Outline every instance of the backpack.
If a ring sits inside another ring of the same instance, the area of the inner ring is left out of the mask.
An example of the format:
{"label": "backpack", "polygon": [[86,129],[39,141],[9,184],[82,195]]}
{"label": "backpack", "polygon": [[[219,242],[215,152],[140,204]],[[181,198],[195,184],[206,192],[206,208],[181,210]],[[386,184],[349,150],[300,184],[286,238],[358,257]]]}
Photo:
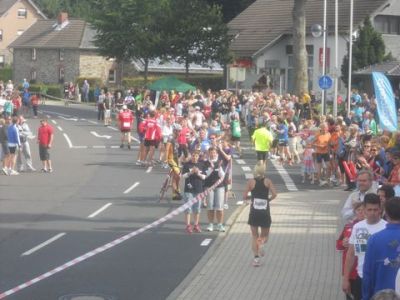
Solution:
{"label": "backpack", "polygon": [[346,147],[344,141],[344,139],[340,137],[338,140],[338,145],[337,154],[338,158],[344,158],[346,154]]}

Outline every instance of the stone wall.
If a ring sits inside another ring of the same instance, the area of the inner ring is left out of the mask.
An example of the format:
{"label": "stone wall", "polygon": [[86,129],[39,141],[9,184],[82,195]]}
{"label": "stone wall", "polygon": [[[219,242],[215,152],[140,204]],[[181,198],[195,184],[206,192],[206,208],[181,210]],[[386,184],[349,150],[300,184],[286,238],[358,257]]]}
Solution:
{"label": "stone wall", "polygon": [[103,57],[98,55],[96,52],[82,51],[79,62],[79,77],[84,78],[101,78],[103,83],[107,83],[108,79],[109,70],[117,68],[115,64],[112,60],[108,60]]}
{"label": "stone wall", "polygon": [[64,50],[63,60],[60,60],[60,49],[36,49],[36,60],[32,60],[32,49],[14,49],[14,61],[13,65],[14,73],[14,82],[21,82],[24,78],[31,80],[32,72],[36,70],[36,81],[49,84],[59,83],[59,79],[60,69],[64,69],[64,82],[75,81],[75,78],[79,76],[79,50]]}

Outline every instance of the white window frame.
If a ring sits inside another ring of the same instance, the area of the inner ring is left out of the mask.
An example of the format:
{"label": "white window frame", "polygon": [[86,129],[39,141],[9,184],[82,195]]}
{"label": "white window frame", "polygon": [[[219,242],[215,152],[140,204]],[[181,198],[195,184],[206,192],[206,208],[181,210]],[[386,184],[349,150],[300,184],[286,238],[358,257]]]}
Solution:
{"label": "white window frame", "polygon": [[3,41],[3,29],[0,29],[0,41]]}
{"label": "white window frame", "polygon": [[5,55],[0,55],[0,68],[4,68],[5,64]]}
{"label": "white window frame", "polygon": [[65,53],[64,49],[60,49],[59,52],[59,61],[64,61],[64,57]]}
{"label": "white window frame", "polygon": [[37,53],[36,48],[32,48],[31,51],[31,56],[33,61],[36,61],[37,59]]}
{"label": "white window frame", "polygon": [[24,30],[20,29],[18,30],[17,31],[17,36],[21,36],[24,32]]}
{"label": "white window frame", "polygon": [[17,12],[17,17],[21,19],[26,19],[27,17],[28,10],[25,8],[19,8]]}
{"label": "white window frame", "polygon": [[[111,83],[115,83],[116,81],[116,70],[114,69],[110,69],[108,75],[108,82]],[[111,78],[110,75],[113,74],[113,79],[109,79]]]}
{"label": "white window frame", "polygon": [[60,83],[61,81],[65,81],[65,69],[64,67],[60,67],[59,70],[59,79]]}
{"label": "white window frame", "polygon": [[36,81],[37,79],[37,71],[34,69],[32,69],[31,72],[31,80],[32,80]]}

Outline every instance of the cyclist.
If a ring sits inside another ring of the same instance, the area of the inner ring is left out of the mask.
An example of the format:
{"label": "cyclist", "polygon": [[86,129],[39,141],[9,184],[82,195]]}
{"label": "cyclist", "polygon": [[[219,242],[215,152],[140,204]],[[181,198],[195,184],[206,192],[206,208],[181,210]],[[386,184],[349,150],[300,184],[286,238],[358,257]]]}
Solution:
{"label": "cyclist", "polygon": [[172,182],[173,194],[172,200],[181,200],[182,198],[180,191],[180,170],[178,162],[178,144],[176,143],[176,139],[179,135],[182,128],[179,124],[174,124],[173,135],[170,136],[165,146],[165,151],[166,162],[171,169]]}

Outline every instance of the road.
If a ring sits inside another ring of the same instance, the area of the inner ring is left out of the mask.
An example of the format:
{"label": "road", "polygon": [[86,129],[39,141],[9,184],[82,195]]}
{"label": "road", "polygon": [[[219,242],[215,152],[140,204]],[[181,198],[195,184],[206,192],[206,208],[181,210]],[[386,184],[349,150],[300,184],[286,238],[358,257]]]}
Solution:
{"label": "road", "polygon": [[[178,207],[180,203],[157,203],[159,189],[167,171],[158,167],[146,169],[135,165],[138,143],[131,150],[119,149],[119,133],[115,127],[106,127],[97,122],[94,108],[81,105],[66,107],[58,105],[46,105],[41,108],[41,113],[48,116],[55,131],[55,143],[51,150],[54,172],[49,174],[39,172],[22,174],[18,176],[0,176],[0,294],[8,290],[10,294],[6,299],[36,300],[73,299],[81,295],[95,296],[99,299],[165,299],[183,280],[218,237],[216,232],[187,235],[184,230],[183,215],[176,216],[162,224],[135,235],[135,231],[163,217]],[[275,183],[279,192],[306,190],[316,186],[299,185],[300,179],[299,167],[283,168],[275,163],[270,163],[268,172],[269,176]],[[244,141],[245,151],[242,159],[235,158],[233,173],[233,192],[240,197],[245,179],[251,176],[251,170],[255,162],[255,156],[248,143]],[[33,140],[31,144],[36,169],[40,169],[37,150]],[[39,125],[38,119],[27,119],[31,128],[35,133]],[[230,207],[226,212],[228,219],[235,210],[235,200],[231,200]],[[206,216],[202,214],[202,223],[206,225]]]}

